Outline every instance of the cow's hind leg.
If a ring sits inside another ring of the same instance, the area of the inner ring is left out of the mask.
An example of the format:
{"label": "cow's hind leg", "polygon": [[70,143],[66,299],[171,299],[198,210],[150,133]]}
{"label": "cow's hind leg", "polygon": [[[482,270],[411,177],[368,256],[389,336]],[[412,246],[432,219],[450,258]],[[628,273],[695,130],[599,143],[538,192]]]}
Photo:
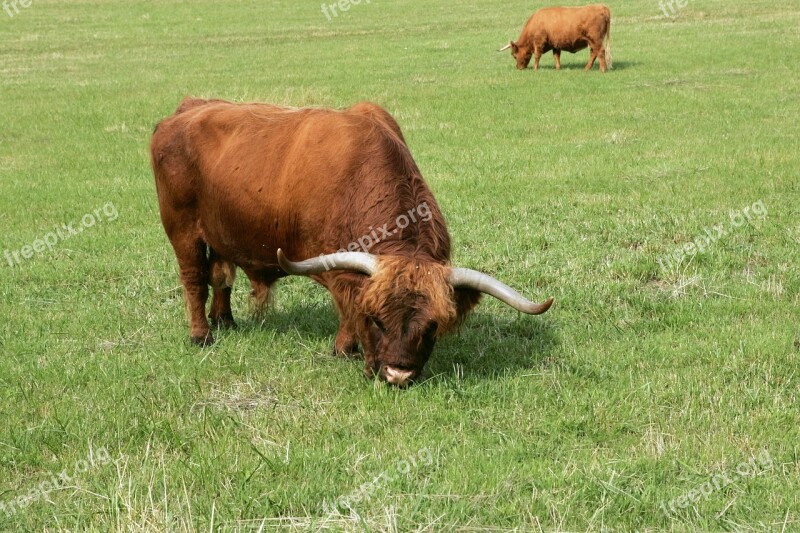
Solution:
{"label": "cow's hind leg", "polygon": [[561,66],[560,57],[561,50],[557,49],[553,49],[553,54],[555,62],[555,66],[556,70],[560,70]]}
{"label": "cow's hind leg", "polygon": [[601,72],[606,72],[607,68],[606,57],[606,51],[604,47],[600,47],[598,54],[600,69]]}
{"label": "cow's hind leg", "polygon": [[[587,71],[591,70],[596,59],[598,54],[598,50],[593,47],[592,46],[591,51],[590,58],[584,70]],[[602,63],[603,62],[605,61],[601,59]]]}
{"label": "cow's hind leg", "polygon": [[205,306],[208,295],[209,267],[206,244],[203,239],[190,238],[177,238],[172,240],[173,247],[179,264],[180,276],[184,289],[184,294],[188,313],[190,317],[190,339],[192,343],[202,346],[212,345],[214,341],[205,314]]}
{"label": "cow's hind leg", "polygon": [[235,278],[236,268],[233,263],[222,260],[212,249],[209,254],[210,272],[209,281],[213,291],[213,297],[209,316],[212,326],[220,328],[225,328],[236,329],[236,324],[233,317],[231,306],[231,297],[232,289]]}

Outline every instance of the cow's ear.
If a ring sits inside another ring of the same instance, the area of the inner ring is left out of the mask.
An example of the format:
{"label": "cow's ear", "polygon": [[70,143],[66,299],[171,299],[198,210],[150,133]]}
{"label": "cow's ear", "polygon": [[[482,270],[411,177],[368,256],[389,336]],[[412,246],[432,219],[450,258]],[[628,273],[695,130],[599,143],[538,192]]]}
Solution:
{"label": "cow's ear", "polygon": [[510,43],[513,53],[515,53],[516,54],[518,52],[519,48],[518,44],[513,41],[510,42]]}

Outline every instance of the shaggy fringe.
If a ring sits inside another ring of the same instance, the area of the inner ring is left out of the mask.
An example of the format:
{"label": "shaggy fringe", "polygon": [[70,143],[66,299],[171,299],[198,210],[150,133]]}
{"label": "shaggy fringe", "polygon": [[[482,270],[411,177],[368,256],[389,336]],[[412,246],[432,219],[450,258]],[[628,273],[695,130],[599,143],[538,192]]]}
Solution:
{"label": "shaggy fringe", "polygon": [[252,287],[248,301],[249,312],[257,320],[263,319],[273,301],[273,291],[270,285],[255,282],[251,282]]}
{"label": "shaggy fringe", "polygon": [[[400,325],[404,323],[409,308],[425,313],[427,319],[438,322],[437,338],[458,325],[459,319],[454,297],[454,290],[449,281],[450,270],[449,266],[402,257],[382,257],[379,269],[372,277],[368,286],[361,296],[360,307],[368,314],[374,314],[385,318],[385,323]],[[403,305],[398,305],[398,297],[403,299]]]}

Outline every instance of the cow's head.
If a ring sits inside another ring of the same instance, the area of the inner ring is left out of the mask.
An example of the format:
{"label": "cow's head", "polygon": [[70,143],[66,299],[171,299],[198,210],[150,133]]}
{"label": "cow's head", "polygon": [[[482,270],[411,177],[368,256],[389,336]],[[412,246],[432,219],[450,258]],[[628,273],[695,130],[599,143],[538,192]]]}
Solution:
{"label": "cow's head", "polygon": [[521,70],[526,69],[530,62],[533,52],[533,47],[521,45],[517,42],[511,41],[508,44],[497,51],[503,51],[510,48],[512,55],[516,61],[516,67]]}
{"label": "cow's head", "polygon": [[438,338],[455,327],[477,303],[481,293],[489,294],[527,314],[541,314],[548,310],[552,302],[552,298],[541,304],[530,302],[508,286],[489,276],[473,270],[452,267],[433,261],[394,256],[380,256],[359,252],[344,252],[325,255],[299,262],[289,261],[279,249],[278,260],[282,269],[290,274],[316,275],[335,270],[356,271],[368,275],[356,296],[356,333],[364,351],[365,363],[365,374],[369,377],[377,376],[390,383],[402,386],[408,384],[420,376]]}

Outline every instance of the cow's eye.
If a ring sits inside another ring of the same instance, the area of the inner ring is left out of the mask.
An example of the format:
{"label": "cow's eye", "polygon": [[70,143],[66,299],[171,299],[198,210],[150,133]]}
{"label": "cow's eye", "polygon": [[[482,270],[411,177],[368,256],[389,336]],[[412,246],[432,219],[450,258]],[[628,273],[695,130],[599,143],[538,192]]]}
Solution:
{"label": "cow's eye", "polygon": [[386,330],[384,325],[380,319],[375,316],[371,315],[369,317],[371,321],[381,332],[385,332]]}
{"label": "cow's eye", "polygon": [[429,324],[426,329],[424,333],[425,338],[426,337],[430,337],[434,336],[438,329],[438,323],[434,321]]}

